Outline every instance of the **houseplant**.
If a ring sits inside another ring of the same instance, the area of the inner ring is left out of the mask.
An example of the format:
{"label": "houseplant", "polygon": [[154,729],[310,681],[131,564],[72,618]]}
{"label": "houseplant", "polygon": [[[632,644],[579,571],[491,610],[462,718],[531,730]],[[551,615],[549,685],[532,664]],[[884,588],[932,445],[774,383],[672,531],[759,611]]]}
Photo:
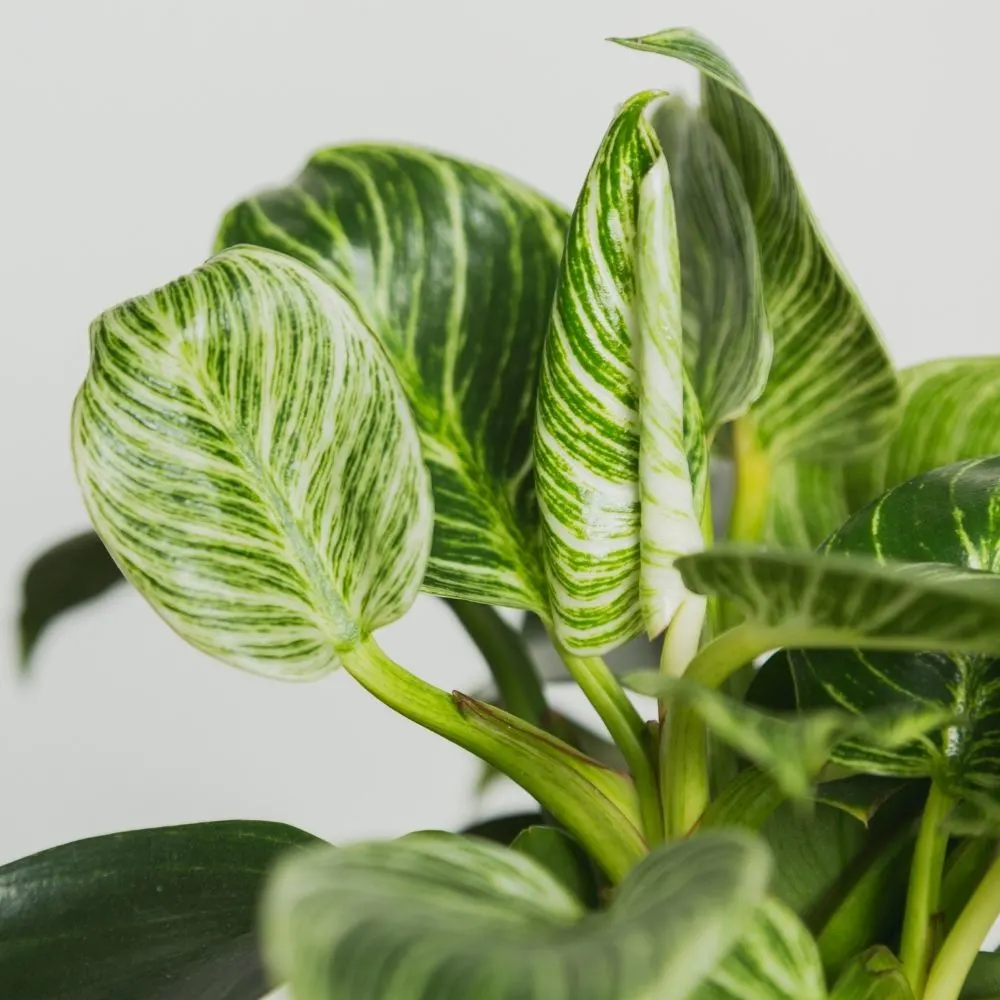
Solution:
{"label": "houseplant", "polygon": [[[423,832],[394,842],[332,847],[274,823],[209,824],[120,834],[53,849],[0,869],[0,982],[13,997],[256,998],[265,990],[255,929],[258,906],[265,968],[298,998],[553,997],[968,998],[998,996],[996,962],[978,949],[1000,909],[994,662],[999,649],[997,360],[943,361],[896,373],[862,304],[819,233],[777,136],[722,55],[691,31],[666,31],[625,44],[692,63],[703,75],[698,109],[652,91],[633,96],[614,117],[571,214],[498,173],[409,147],[345,147],[317,153],[294,183],[237,204],[222,220],[215,256],[187,277],[105,312],[91,327],[92,363],[73,412],[73,458],[97,536],[81,536],[40,559],[26,580],[25,647],[59,610],[127,577],[182,637],[227,663],[280,678],[315,679],[339,666],[391,708],[471,751],[534,795],[541,812],[462,835]],[[420,587],[448,599],[490,662],[502,704],[433,688],[385,656],[372,634],[407,610]],[[623,766],[607,767],[609,748],[551,713],[523,641],[491,608],[522,608],[543,621],[566,669],[602,717]],[[659,668],[615,676],[603,657],[640,633],[663,638]],[[712,539],[711,460],[733,469],[735,489],[724,538]],[[642,719],[625,689],[657,697],[659,719]]]}

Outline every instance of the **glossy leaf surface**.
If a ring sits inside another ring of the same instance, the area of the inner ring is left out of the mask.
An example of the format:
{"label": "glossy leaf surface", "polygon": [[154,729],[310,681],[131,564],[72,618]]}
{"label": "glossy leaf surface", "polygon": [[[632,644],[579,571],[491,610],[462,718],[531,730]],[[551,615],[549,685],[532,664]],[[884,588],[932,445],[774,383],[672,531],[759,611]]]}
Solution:
{"label": "glossy leaf surface", "polygon": [[[878,706],[907,704],[941,708],[952,713],[956,722],[937,737],[892,750],[874,748],[857,740],[838,749],[837,758],[853,766],[877,767],[881,772],[911,775],[937,775],[965,787],[994,787],[1000,777],[1000,754],[996,751],[1000,732],[1000,667],[994,654],[1000,651],[988,645],[963,651],[959,643],[905,653],[867,649],[859,652],[810,650],[790,653],[800,704],[813,706],[835,704],[853,711],[868,711]],[[968,573],[974,585],[987,594],[1000,584],[1000,577],[992,575],[1000,566],[1000,458],[967,461],[933,471],[896,487],[849,519],[825,545],[830,552],[860,553],[881,560],[933,561],[984,572]]]}
{"label": "glossy leaf surface", "polygon": [[682,282],[683,340],[685,361],[709,431],[744,413],[763,392],[774,349],[765,316],[761,273],[754,222],[739,175],[720,139],[702,114],[679,99],[671,99],[658,106],[653,122],[670,168],[679,239]]}
{"label": "glossy leaf surface", "polygon": [[291,185],[266,191],[235,206],[224,216],[217,246],[255,243],[300,258],[349,297],[388,351],[414,412],[433,484],[436,521],[425,589],[442,595],[545,612],[548,602],[538,542],[538,518],[531,464],[531,445],[538,370],[565,233],[566,213],[528,187],[500,173],[421,149],[387,145],[333,147],[316,153]]}
{"label": "glossy leaf surface", "polygon": [[544,355],[536,420],[535,455],[555,631],[560,642],[573,653],[597,655],[624,643],[645,627],[651,636],[659,633],[670,620],[685,592],[671,562],[678,553],[698,549],[702,543],[684,427],[698,412],[685,403],[678,248],[668,167],[647,116],[662,95],[647,91],[627,101],[604,137],[573,212]]}
{"label": "glossy leaf surface", "polygon": [[672,29],[638,38],[617,40],[630,47],[677,58],[702,73],[702,111],[723,143],[742,181],[754,222],[760,256],[767,320],[774,339],[774,357],[766,390],[754,408],[755,422],[766,449],[775,459],[796,454],[821,452],[826,458],[868,451],[892,430],[900,396],[895,373],[876,329],[863,304],[819,230],[781,142],[733,66],[713,44],[689,29]]}
{"label": "glossy leaf surface", "polygon": [[121,833],[76,842],[36,854],[0,868],[0,981],[5,996],[26,1000],[257,1000],[268,991],[254,930],[265,873],[284,852],[316,841],[305,833],[280,824],[240,821],[197,824]]}
{"label": "glossy leaf surface", "polygon": [[60,615],[103,594],[122,579],[121,573],[100,538],[92,532],[85,532],[65,540],[38,556],[26,571],[22,586],[22,604],[19,623],[22,664],[27,665],[34,647],[44,630]]}
{"label": "glossy leaf surface", "polygon": [[382,349],[345,298],[315,273],[288,257],[253,247],[225,251],[185,278],[107,311],[91,327],[91,366],[74,408],[72,452],[91,520],[126,575],[168,623],[192,644],[226,662],[261,673],[299,680],[320,675],[337,666],[337,648],[351,648],[363,635],[398,618],[415,599],[426,564],[432,526],[430,486],[406,400]]}
{"label": "glossy leaf surface", "polygon": [[340,850],[313,851],[279,867],[265,911],[265,934],[271,964],[279,980],[289,980],[297,1000],[468,1000],[645,1000],[659,995],[684,1000],[744,933],[763,900],[770,867],[766,849],[745,835],[718,832],[658,849],[639,863],[622,884],[606,912],[585,917],[583,907],[549,872],[525,855],[478,841],[414,835],[399,842],[363,844]]}

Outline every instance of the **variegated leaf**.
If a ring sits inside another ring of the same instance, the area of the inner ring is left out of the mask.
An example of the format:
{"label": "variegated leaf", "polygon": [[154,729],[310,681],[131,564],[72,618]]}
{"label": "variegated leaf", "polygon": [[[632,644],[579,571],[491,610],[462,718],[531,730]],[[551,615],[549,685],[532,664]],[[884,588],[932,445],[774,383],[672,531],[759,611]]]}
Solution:
{"label": "variegated leaf", "polygon": [[[904,653],[873,649],[867,642],[859,642],[860,651],[801,650],[789,654],[801,706],[839,705],[857,713],[899,704],[937,706],[953,714],[955,722],[931,741],[919,741],[895,750],[874,747],[858,739],[839,748],[835,757],[846,763],[898,774],[947,776],[957,784],[996,789],[1000,784],[1000,674],[1000,647],[985,640],[992,627],[986,621],[980,626],[983,643],[928,643]],[[948,564],[964,575],[982,595],[996,593],[1000,585],[1000,457],[996,458],[966,461],[927,473],[896,487],[850,518],[823,546],[828,552],[859,554],[883,562],[920,560]],[[955,608],[956,623],[963,612]]]}
{"label": "variegated leaf", "polygon": [[743,414],[764,390],[774,348],[765,317],[761,272],[753,219],[739,176],[723,144],[703,115],[678,98],[661,102],[652,120],[669,166],[677,219],[682,281],[683,346],[685,362],[704,415],[706,430],[711,434],[718,426]]}
{"label": "variegated leaf", "polygon": [[826,1000],[827,995],[823,971],[815,940],[794,912],[776,900],[770,898],[760,910],[750,927],[730,954],[693,994],[694,1000]]}
{"label": "variegated leaf", "polygon": [[754,422],[765,449],[774,460],[793,455],[846,457],[872,449],[893,430],[900,395],[894,371],[872,320],[818,228],[782,144],[771,124],[757,107],[737,72],[713,44],[689,29],[672,29],[637,38],[616,40],[629,47],[678,58],[702,74],[702,111],[723,143],[741,179],[755,224],[768,324],[774,337],[774,357],[766,390],[754,408]]}
{"label": "variegated leaf", "polygon": [[400,841],[305,852],[279,865],[264,912],[265,949],[277,979],[289,981],[296,1000],[589,1000],[685,1000],[749,927],[763,901],[770,870],[769,854],[760,842],[736,831],[717,831],[658,849],[641,861],[621,885],[606,912],[589,915],[554,876],[528,856],[485,842],[444,835],[413,835]]}
{"label": "variegated leaf", "polygon": [[828,762],[838,746],[858,737],[879,748],[893,749],[911,743],[925,734],[940,729],[954,718],[951,711],[937,705],[914,709],[907,706],[860,715],[836,707],[796,713],[772,713],[742,702],[719,691],[691,681],[654,672],[629,674],[622,683],[637,693],[689,705],[717,738],[768,773],[787,797],[800,800],[809,798],[820,771]]}
{"label": "variegated leaf", "polygon": [[536,421],[535,454],[555,630],[560,641],[572,652],[591,655],[613,649],[645,628],[652,636],[663,630],[685,593],[672,561],[677,554],[700,548],[701,537],[685,440],[696,411],[686,405],[683,374],[679,262],[668,167],[647,116],[661,95],[647,91],[628,100],[611,125],[592,165],[572,217],[543,362]]}
{"label": "variegated leaf", "polygon": [[436,517],[432,553],[423,587],[445,596],[547,612],[548,598],[538,539],[538,516],[530,458],[538,370],[565,233],[566,213],[524,185],[500,173],[423,150],[387,145],[333,147],[316,153],[292,184],[257,195],[233,207],[222,221],[217,246],[252,242],[302,259],[349,297],[388,350],[412,406],[433,484]]}
{"label": "variegated leaf", "polygon": [[386,355],[345,298],[302,263],[253,247],[223,252],[183,279],[107,311],[91,326],[91,365],[73,411],[73,453],[89,515],[117,563],[168,624],[194,645],[218,658],[249,670],[298,680],[319,675],[338,665],[338,649],[350,648],[371,631],[398,618],[415,599],[426,563],[432,527],[430,486],[406,400]]}
{"label": "variegated leaf", "polygon": [[799,645],[815,649],[863,646],[871,649],[938,650],[978,653],[1000,652],[1000,578],[954,567],[881,564],[873,558],[725,545],[677,561],[688,587],[698,593],[730,599],[747,620],[742,633],[748,651],[756,655],[784,645]]}
{"label": "variegated leaf", "polygon": [[763,540],[772,545],[815,547],[857,510],[889,488],[928,471],[966,459],[985,457],[1000,453],[1000,356],[938,360],[904,369],[899,374],[903,395],[903,409],[900,423],[886,443],[870,457],[844,465],[793,460],[778,464],[773,473]]}

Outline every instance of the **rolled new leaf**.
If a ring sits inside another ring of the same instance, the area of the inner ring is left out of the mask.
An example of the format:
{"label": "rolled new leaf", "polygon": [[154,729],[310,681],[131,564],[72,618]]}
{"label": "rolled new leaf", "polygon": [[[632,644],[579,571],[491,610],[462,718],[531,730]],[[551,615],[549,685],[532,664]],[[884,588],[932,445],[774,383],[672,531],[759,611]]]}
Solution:
{"label": "rolled new leaf", "polygon": [[902,967],[890,950],[878,945],[850,962],[838,979],[831,995],[831,1000],[913,1000],[913,995]]}
{"label": "rolled new leaf", "polygon": [[427,559],[432,526],[430,485],[405,396],[383,350],[346,299],[313,271],[291,258],[258,248],[236,248],[219,255],[185,278],[105,312],[91,327],[91,366],[72,413],[75,469],[95,528],[125,574],[169,624],[193,645],[237,667],[288,679],[314,678],[338,666],[338,651],[353,648],[363,637],[404,613],[417,595]]}
{"label": "rolled new leaf", "polygon": [[257,1000],[268,990],[255,929],[265,875],[282,854],[317,841],[301,831],[277,823],[232,821],[140,830],[92,838],[47,850],[0,867],[0,981],[5,996],[22,1000],[136,1000],[155,997],[167,1000]]}
{"label": "rolled new leaf", "polygon": [[684,1000],[715,967],[747,929],[763,902],[771,864],[762,843],[736,831],[718,831],[658,849],[639,863],[616,892],[608,911],[590,915],[550,871],[525,855],[481,841],[439,835],[414,835],[397,842],[360,844],[345,849],[310,851],[278,867],[264,909],[265,948],[277,981],[287,980],[297,1000],[574,1000],[643,1000],[661,996]]}
{"label": "rolled new leaf", "polygon": [[555,632],[561,643],[573,653],[596,654],[615,648],[645,628],[651,636],[663,630],[686,593],[672,563],[677,554],[699,549],[701,538],[687,438],[701,439],[700,412],[684,385],[678,249],[668,166],[647,116],[662,95],[650,91],[631,98],[615,118],[596,155],[571,220],[542,366],[535,434],[536,471]]}
{"label": "rolled new leaf", "polygon": [[433,484],[436,521],[424,588],[445,596],[547,612],[548,598],[538,536],[538,516],[531,462],[531,440],[539,366],[566,226],[566,212],[526,186],[498,172],[417,148],[373,144],[330,148],[315,154],[292,184],[260,193],[233,207],[222,221],[216,246],[253,243],[292,255],[308,264],[348,296],[389,353],[413,410]]}
{"label": "rolled new leaf", "polygon": [[710,435],[719,426],[743,414],[765,389],[774,349],[765,314],[762,278],[753,217],[739,175],[725,147],[702,112],[675,98],[660,103],[652,120],[669,165],[680,247],[684,359]]}
{"label": "rolled new leaf", "polygon": [[690,29],[668,29],[639,38],[615,40],[629,47],[677,58],[698,70],[702,78],[702,112],[726,149],[742,183],[755,226],[768,324],[774,339],[774,354],[766,389],[753,408],[754,425],[771,460],[803,454],[831,459],[869,452],[892,431],[897,415],[899,389],[895,373],[873,321],[819,230],[778,135],[753,100],[736,70],[713,44]]}

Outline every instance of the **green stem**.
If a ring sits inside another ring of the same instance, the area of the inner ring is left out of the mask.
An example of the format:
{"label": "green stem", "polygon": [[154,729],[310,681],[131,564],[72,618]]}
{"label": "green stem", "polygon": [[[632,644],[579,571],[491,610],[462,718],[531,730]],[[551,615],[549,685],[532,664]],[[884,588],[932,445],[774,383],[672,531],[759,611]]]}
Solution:
{"label": "green stem", "polygon": [[766,516],[772,470],[771,457],[760,447],[751,418],[745,416],[733,422],[732,429],[733,455],[736,475],[735,489],[728,530],[728,538],[733,541],[758,542],[762,533]]}
{"label": "green stem", "polygon": [[[662,730],[660,748],[660,792],[663,809],[665,834],[669,838],[685,837],[697,823],[710,802],[710,783],[707,732],[701,720],[690,706],[675,703],[668,713]],[[691,680],[715,689],[742,666],[773,647],[776,641],[767,631],[746,623],[724,633],[705,646],[688,665],[685,676]]]}
{"label": "green stem", "polygon": [[640,834],[615,800],[615,783],[623,779],[596,764],[556,738],[500,710],[482,706],[489,713],[469,714],[460,709],[460,700],[422,680],[392,661],[371,638],[340,655],[346,670],[375,697],[401,715],[475,754],[516,781],[579,840],[588,852],[613,881],[619,881],[647,850]]}
{"label": "green stem", "polygon": [[1000,915],[1000,857],[990,867],[946,938],[930,970],[922,1000],[957,1000],[974,961],[988,933]]}
{"label": "green stem", "polygon": [[933,956],[932,919],[938,910],[948,835],[943,828],[943,823],[953,803],[936,783],[932,784],[925,806],[912,862],[900,949],[900,960],[916,1000],[922,997],[929,966]]}
{"label": "green stem", "polygon": [[663,838],[658,784],[653,763],[648,726],[626,695],[620,684],[603,659],[595,656],[577,657],[557,647],[569,672],[599,716],[625,759],[637,790],[645,835],[650,844],[658,844]]}
{"label": "green stem", "polygon": [[490,605],[450,599],[447,603],[485,659],[506,709],[520,718],[536,726],[544,727],[548,711],[542,685],[522,637]]}

